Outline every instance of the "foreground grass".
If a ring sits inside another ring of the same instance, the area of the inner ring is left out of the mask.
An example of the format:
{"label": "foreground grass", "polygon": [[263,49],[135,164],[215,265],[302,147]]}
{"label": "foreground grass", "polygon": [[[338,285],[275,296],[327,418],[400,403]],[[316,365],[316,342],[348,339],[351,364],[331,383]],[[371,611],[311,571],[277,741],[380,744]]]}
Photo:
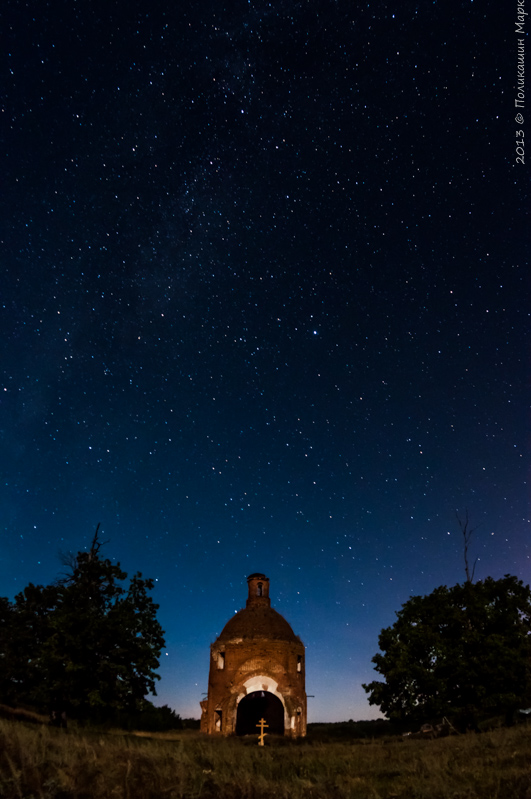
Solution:
{"label": "foreground grass", "polygon": [[281,739],[264,748],[239,739],[218,740],[187,733],[158,739],[57,730],[46,726],[30,726],[20,722],[0,721],[0,797],[6,799],[160,799],[303,799],[447,799],[531,799],[531,726],[429,741],[394,740],[389,742],[321,743],[306,742],[293,745]]}

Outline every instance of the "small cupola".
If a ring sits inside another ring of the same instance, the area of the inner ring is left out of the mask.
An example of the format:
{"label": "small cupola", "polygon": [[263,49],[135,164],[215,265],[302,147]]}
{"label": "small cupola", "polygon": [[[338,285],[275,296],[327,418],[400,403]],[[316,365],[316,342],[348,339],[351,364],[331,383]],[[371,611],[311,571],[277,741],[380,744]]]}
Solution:
{"label": "small cupola", "polygon": [[264,605],[270,608],[269,587],[269,578],[261,573],[254,573],[247,578],[248,586],[248,598],[246,604],[247,608],[251,605]]}

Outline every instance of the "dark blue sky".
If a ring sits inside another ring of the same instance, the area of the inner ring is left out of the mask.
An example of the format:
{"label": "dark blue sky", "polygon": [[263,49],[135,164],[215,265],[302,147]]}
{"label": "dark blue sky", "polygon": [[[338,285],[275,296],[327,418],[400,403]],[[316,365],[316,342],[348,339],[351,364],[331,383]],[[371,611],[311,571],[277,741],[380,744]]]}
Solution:
{"label": "dark blue sky", "polygon": [[263,570],[270,578],[272,602],[306,643],[309,721],[374,717],[360,683],[371,680],[378,634],[408,597],[464,580],[462,538],[454,513],[470,515],[477,578],[513,573],[528,583],[531,577],[527,476],[528,435],[524,388],[526,370],[527,167],[514,163],[516,48],[511,12],[494,3],[415,3],[289,2],[193,3],[129,3],[8,2],[4,13],[1,239],[2,243],[0,424],[2,447],[0,574],[3,594],[12,597],[30,581],[47,584],[61,571],[57,552],[86,548],[101,521],[107,553],[129,571],[153,577],[168,648],[162,657],[159,699],[185,716],[198,716],[201,693],[207,690],[209,646],[232,613],[246,604],[246,575]]}

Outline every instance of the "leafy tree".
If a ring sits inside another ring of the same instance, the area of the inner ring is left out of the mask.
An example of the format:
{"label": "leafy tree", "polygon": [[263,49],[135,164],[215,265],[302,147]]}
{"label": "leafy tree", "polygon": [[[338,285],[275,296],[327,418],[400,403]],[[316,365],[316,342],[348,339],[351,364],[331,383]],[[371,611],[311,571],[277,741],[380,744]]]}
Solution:
{"label": "leafy tree", "polygon": [[15,599],[15,603],[11,603],[5,598],[0,598],[0,695],[3,701],[14,705],[20,703],[41,704],[43,687],[41,656],[42,648],[49,635],[49,624],[50,616],[57,606],[58,592],[55,586],[43,587],[30,584]]}
{"label": "leafy tree", "polygon": [[374,656],[375,670],[384,677],[385,682],[375,681],[363,685],[371,704],[376,705],[391,719],[420,721],[441,716],[451,717],[463,726],[474,726],[481,717],[503,713],[510,715],[519,706],[527,706],[531,699],[531,589],[515,577],[507,575],[498,581],[491,578],[473,584],[470,580],[450,588],[441,586],[427,596],[410,598],[398,613],[394,625],[381,631],[379,641],[381,652]]}
{"label": "leafy tree", "polygon": [[4,600],[0,605],[0,622],[4,627],[0,645],[1,685],[8,701],[29,703],[50,709],[65,710],[81,718],[103,718],[121,709],[134,709],[148,692],[154,693],[159,654],[164,644],[163,632],[156,618],[157,606],[149,595],[154,582],[138,573],[124,586],[127,575],[118,565],[100,556],[100,543],[97,529],[90,551],[79,553],[69,561],[70,573],[55,584],[47,587],[30,585],[16,597],[13,605]]}
{"label": "leafy tree", "polygon": [[12,676],[17,670],[15,665],[16,653],[16,647],[13,646],[13,633],[15,628],[14,621],[14,614],[12,606],[8,599],[0,596],[0,701],[8,702],[14,693],[14,687],[12,684]]}
{"label": "leafy tree", "polygon": [[168,706],[156,707],[148,700],[144,700],[137,710],[129,713],[123,712],[119,714],[118,719],[120,726],[130,729],[161,732],[179,729],[183,729],[184,725],[183,720],[175,711]]}

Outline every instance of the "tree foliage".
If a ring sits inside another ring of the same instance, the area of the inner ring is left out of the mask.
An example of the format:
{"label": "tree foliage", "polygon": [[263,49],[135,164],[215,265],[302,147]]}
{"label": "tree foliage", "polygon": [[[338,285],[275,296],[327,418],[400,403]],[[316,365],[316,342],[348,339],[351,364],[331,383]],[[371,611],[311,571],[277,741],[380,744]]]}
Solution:
{"label": "tree foliage", "polygon": [[119,716],[120,725],[129,729],[133,729],[154,732],[163,732],[173,730],[180,730],[184,728],[184,720],[172,709],[168,706],[156,707],[150,702],[145,700],[136,712],[127,714],[121,712]]}
{"label": "tree foliage", "polygon": [[490,578],[474,583],[469,580],[452,588],[440,587],[427,596],[413,597],[403,605],[393,626],[382,630],[379,637],[380,652],[374,656],[375,669],[385,680],[363,685],[371,704],[379,706],[383,713],[391,719],[423,720],[443,716],[453,717],[464,726],[474,725],[483,716],[513,712],[516,707],[526,707],[531,701],[531,590],[515,577],[508,575],[498,581]]}
{"label": "tree foliage", "polygon": [[11,603],[3,597],[0,601],[0,690],[6,702],[31,704],[42,708],[66,710],[79,717],[103,717],[121,709],[134,709],[147,693],[154,693],[159,654],[164,644],[163,632],[156,618],[157,606],[149,596],[154,583],[137,572],[126,585],[127,574],[117,565],[99,555],[100,544],[97,531],[90,551],[79,553],[69,561],[69,574],[54,584],[46,587],[29,584]]}

